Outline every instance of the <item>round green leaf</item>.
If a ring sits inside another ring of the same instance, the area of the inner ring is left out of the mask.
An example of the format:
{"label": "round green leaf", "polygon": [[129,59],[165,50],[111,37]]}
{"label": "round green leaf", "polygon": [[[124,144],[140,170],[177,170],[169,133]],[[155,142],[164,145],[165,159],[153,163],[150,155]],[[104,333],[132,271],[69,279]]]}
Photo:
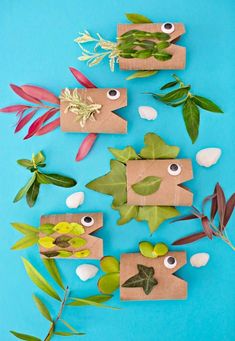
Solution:
{"label": "round green leaf", "polygon": [[144,241],[139,243],[139,247],[141,254],[145,257],[150,258],[154,258],[157,256],[153,254],[154,247],[153,246],[150,242],[149,242]]}
{"label": "round green leaf", "polygon": [[162,243],[158,243],[154,246],[153,253],[157,256],[163,256],[168,253],[168,246],[166,244]]}
{"label": "round green leaf", "polygon": [[82,247],[87,244],[87,241],[84,239],[80,237],[74,237],[76,238],[72,238],[69,242],[69,244],[75,248],[79,248]]}
{"label": "round green leaf", "polygon": [[120,267],[120,263],[119,262],[115,257],[111,256],[105,256],[100,260],[100,264],[102,271],[107,272],[105,273],[110,273],[119,272]]}
{"label": "round green leaf", "polygon": [[120,276],[119,272],[117,273],[110,273],[106,274],[99,279],[98,283],[98,287],[101,293],[106,294],[110,294],[114,292],[115,290],[119,288],[120,282]]}

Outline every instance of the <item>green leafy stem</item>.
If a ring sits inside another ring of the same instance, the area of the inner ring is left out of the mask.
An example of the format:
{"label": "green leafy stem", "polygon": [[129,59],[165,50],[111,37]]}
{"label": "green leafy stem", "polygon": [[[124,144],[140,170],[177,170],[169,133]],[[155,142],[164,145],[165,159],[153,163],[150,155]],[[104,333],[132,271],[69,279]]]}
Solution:
{"label": "green leafy stem", "polygon": [[174,74],[173,76],[174,80],[162,86],[159,90],[163,90],[177,86],[179,88],[164,94],[158,94],[152,93],[152,95],[155,99],[164,103],[169,106],[174,107],[182,106],[183,110],[183,116],[186,128],[193,144],[196,141],[199,133],[200,117],[200,108],[215,113],[223,113],[220,107],[210,100],[206,98],[201,96],[195,95],[191,92],[191,85],[186,85],[179,77]]}
{"label": "green leafy stem", "polygon": [[26,159],[21,159],[16,162],[27,169],[33,174],[32,176],[26,184],[26,185],[21,188],[15,197],[13,202],[15,203],[19,201],[26,195],[26,200],[29,207],[33,207],[38,197],[39,192],[41,184],[52,184],[56,186],[63,187],[74,187],[77,183],[75,180],[69,177],[53,173],[48,174],[43,172],[38,169],[46,167],[45,161],[46,159],[41,150],[40,152],[35,155],[32,155],[32,160]]}

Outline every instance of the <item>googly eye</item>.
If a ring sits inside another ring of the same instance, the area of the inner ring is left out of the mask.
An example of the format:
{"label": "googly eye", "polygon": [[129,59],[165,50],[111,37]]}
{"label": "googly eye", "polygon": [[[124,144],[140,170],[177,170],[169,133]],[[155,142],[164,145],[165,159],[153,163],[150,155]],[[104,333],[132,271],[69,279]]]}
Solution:
{"label": "googly eye", "polygon": [[171,175],[176,176],[180,174],[181,172],[181,166],[175,163],[173,163],[169,165],[168,168],[168,173]]}
{"label": "googly eye", "polygon": [[167,22],[165,24],[164,22],[161,26],[161,31],[165,33],[170,34],[174,32],[175,28],[173,23]]}
{"label": "googly eye", "polygon": [[94,223],[94,219],[92,217],[88,216],[84,216],[83,218],[82,216],[81,223],[82,225],[86,227],[91,227]]}
{"label": "googly eye", "polygon": [[176,259],[174,258],[176,257],[169,256],[167,257],[165,257],[164,262],[165,267],[169,269],[172,269],[176,267],[177,263]]}
{"label": "googly eye", "polygon": [[120,92],[118,90],[114,89],[111,89],[107,91],[107,98],[109,98],[111,100],[115,100],[119,98],[120,96]]}

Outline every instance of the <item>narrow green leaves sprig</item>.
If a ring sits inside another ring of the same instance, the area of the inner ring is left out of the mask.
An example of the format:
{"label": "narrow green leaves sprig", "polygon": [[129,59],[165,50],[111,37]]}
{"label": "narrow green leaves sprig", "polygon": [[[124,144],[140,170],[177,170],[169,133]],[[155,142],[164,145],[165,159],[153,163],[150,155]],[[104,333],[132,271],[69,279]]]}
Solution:
{"label": "narrow green leaves sprig", "polygon": [[46,166],[45,161],[46,159],[41,150],[40,152],[35,155],[33,155],[31,160],[23,159],[17,160],[17,162],[20,166],[24,167],[32,173],[32,176],[26,184],[20,189],[15,197],[13,202],[15,203],[21,200],[25,196],[29,207],[33,207],[38,197],[41,184],[50,184],[61,187],[66,187],[66,188],[75,186],[77,183],[75,180],[69,177],[53,173],[48,174],[41,171],[40,168],[44,168]]}
{"label": "narrow green leaves sprig", "polygon": [[157,94],[153,93],[152,95],[155,99],[164,103],[169,106],[175,107],[182,106],[182,111],[185,124],[188,133],[193,144],[197,140],[199,132],[200,120],[200,108],[215,113],[223,113],[222,109],[212,101],[206,98],[201,96],[195,95],[191,92],[191,85],[185,85],[181,79],[177,76],[173,75],[174,80],[162,86],[159,90],[164,90],[178,86],[178,88],[167,93],[161,94]]}

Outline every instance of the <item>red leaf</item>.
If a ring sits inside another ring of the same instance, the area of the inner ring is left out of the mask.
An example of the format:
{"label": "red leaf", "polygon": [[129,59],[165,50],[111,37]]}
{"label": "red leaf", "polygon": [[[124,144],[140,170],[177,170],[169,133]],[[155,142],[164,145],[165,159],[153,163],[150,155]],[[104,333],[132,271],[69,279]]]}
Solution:
{"label": "red leaf", "polygon": [[225,228],[233,212],[235,205],[235,193],[233,193],[233,194],[229,199],[226,204],[226,207],[224,217],[224,225],[223,229]]}
{"label": "red leaf", "polygon": [[42,127],[37,131],[35,135],[38,136],[40,136],[48,133],[52,131],[58,127],[60,126],[60,118],[58,118],[56,119]]}
{"label": "red leaf", "polygon": [[213,221],[218,209],[217,202],[217,188],[215,185],[214,192],[215,196],[212,200],[211,209],[211,213],[210,217],[212,221]]}
{"label": "red leaf", "polygon": [[207,195],[209,196],[205,197],[202,203],[202,211],[204,215],[204,213],[205,205],[208,204],[206,203],[210,201],[217,196],[217,195],[218,194],[214,193],[211,195]]}
{"label": "red leaf", "polygon": [[97,137],[97,134],[93,133],[91,133],[86,136],[81,145],[76,156],[76,161],[80,161],[85,158],[91,149],[93,145],[94,144]]}
{"label": "red leaf", "polygon": [[15,129],[15,133],[19,132],[26,124],[30,121],[37,111],[37,109],[34,110],[29,113],[24,117],[19,120],[17,125]]}
{"label": "red leaf", "polygon": [[36,98],[33,97],[29,95],[25,92],[24,91],[22,88],[16,85],[12,84],[10,84],[10,86],[15,93],[22,98],[30,102],[38,104],[41,104],[42,102]]}
{"label": "red leaf", "polygon": [[225,196],[223,190],[219,184],[220,183],[217,183],[216,188],[217,197],[217,201],[218,211],[220,219],[220,229],[223,229],[223,224],[226,205],[226,201]]}
{"label": "red leaf", "polygon": [[205,237],[206,237],[206,236],[205,232],[198,232],[200,233],[196,233],[185,237],[175,241],[172,245],[182,245],[194,242]]}
{"label": "red leaf", "polygon": [[170,222],[173,223],[179,221],[189,220],[194,219],[198,219],[198,217],[193,214],[191,214],[177,218]]}
{"label": "red leaf", "polygon": [[33,136],[42,126],[44,122],[45,122],[55,115],[59,110],[59,108],[53,108],[49,110],[33,122],[31,126],[29,127],[28,134],[23,138],[26,139],[27,139]]}
{"label": "red leaf", "polygon": [[32,106],[20,105],[13,105],[11,106],[5,107],[1,109],[0,108],[0,112],[6,113],[10,113],[24,110],[29,108]]}
{"label": "red leaf", "polygon": [[208,217],[204,216],[201,218],[201,222],[206,235],[207,235],[209,239],[212,239],[213,233],[212,228],[211,230],[210,225]]}
{"label": "red leaf", "polygon": [[72,67],[69,68],[72,73],[78,82],[83,86],[87,88],[96,88],[96,86],[87,78],[79,71],[76,69]]}
{"label": "red leaf", "polygon": [[23,85],[21,87],[25,93],[38,99],[51,103],[56,104],[60,104],[59,98],[49,91],[43,88],[37,86],[29,85]]}

